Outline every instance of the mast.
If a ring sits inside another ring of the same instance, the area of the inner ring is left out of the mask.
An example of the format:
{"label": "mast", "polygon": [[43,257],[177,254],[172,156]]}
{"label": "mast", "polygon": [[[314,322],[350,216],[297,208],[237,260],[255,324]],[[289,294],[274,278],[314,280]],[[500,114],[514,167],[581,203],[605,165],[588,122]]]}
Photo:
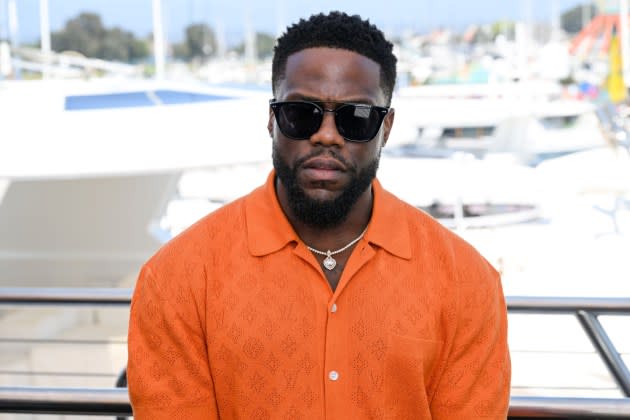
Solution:
{"label": "mast", "polygon": [[4,0],[0,0],[0,80],[11,75],[12,72],[11,65],[10,48],[8,42],[5,40],[9,38],[6,33],[5,22],[5,13],[7,10],[7,5]]}
{"label": "mast", "polygon": [[164,79],[165,75],[165,39],[163,27],[162,8],[161,0],[153,0],[152,5],[153,27],[154,58],[155,60],[155,78],[159,80]]}
{"label": "mast", "polygon": [[50,76],[50,72],[51,42],[51,37],[49,15],[49,0],[40,0],[40,22],[41,52],[44,59],[44,63],[42,75],[42,78],[46,79]]}
{"label": "mast", "polygon": [[582,27],[580,28],[584,29],[588,25],[591,20],[590,11],[591,5],[588,3],[584,3],[581,8]]}
{"label": "mast", "polygon": [[533,34],[532,0],[522,0],[521,5],[523,17],[522,22],[516,24],[515,29],[515,39],[518,53],[518,60],[519,80],[522,81],[529,79],[529,71],[528,60],[533,40]]}
{"label": "mast", "polygon": [[[18,17],[16,0],[8,0],[8,18],[9,36],[10,40],[11,50],[15,52],[19,47],[19,34]],[[15,76],[18,80],[21,78],[21,70],[19,64],[16,63],[15,68]]]}
{"label": "mast", "polygon": [[551,32],[550,41],[554,41],[560,38],[561,24],[561,19],[559,11],[558,2],[557,0],[551,0]]}
{"label": "mast", "polygon": [[251,13],[251,7],[248,1],[246,5],[245,14],[245,59],[248,64],[252,64],[255,63],[257,54],[256,49],[256,36],[255,31],[252,24]]}
{"label": "mast", "polygon": [[222,19],[216,19],[215,28],[217,49],[216,54],[219,59],[224,59],[227,55],[227,44],[225,32],[225,26]]}
{"label": "mast", "polygon": [[286,27],[286,5],[284,0],[276,0],[276,38],[280,37],[283,33]]}

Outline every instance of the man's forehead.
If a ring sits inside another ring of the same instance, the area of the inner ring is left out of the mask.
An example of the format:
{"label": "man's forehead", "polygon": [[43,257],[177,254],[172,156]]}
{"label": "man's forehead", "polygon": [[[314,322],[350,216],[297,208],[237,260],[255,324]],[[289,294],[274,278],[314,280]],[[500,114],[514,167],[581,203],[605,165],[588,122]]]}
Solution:
{"label": "man's forehead", "polygon": [[279,82],[279,91],[286,93],[293,90],[322,91],[323,96],[327,96],[326,93],[341,93],[342,95],[359,96],[365,95],[380,98],[383,94],[382,90],[380,65],[372,59],[353,51],[344,49],[325,47],[317,47],[298,51],[288,56],[284,76]]}
{"label": "man's forehead", "polygon": [[302,49],[289,54],[287,58],[287,66],[306,61],[310,64],[325,64],[320,60],[323,58],[334,61],[341,61],[369,67],[373,67],[376,71],[380,71],[380,65],[374,60],[365,55],[355,51],[343,48],[321,46]]}

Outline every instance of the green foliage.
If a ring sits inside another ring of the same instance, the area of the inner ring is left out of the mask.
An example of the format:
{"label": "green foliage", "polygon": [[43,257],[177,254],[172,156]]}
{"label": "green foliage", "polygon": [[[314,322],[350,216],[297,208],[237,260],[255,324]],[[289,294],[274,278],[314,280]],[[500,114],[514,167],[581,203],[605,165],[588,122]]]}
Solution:
{"label": "green foliage", "polygon": [[156,74],[156,69],[154,64],[148,64],[144,66],[143,67],[143,76],[147,78],[151,78],[155,76]]}
{"label": "green foliage", "polygon": [[144,58],[149,55],[149,48],[146,41],[136,39],[133,33],[117,27],[109,29],[105,28],[98,14],[84,12],[67,22],[64,28],[51,34],[52,49],[59,52],[66,51],[76,51],[87,57],[118,61],[129,62]]}
{"label": "green foliage", "polygon": [[173,45],[173,55],[177,58],[188,60],[197,59],[205,59],[215,54],[217,50],[217,41],[213,30],[206,24],[198,23],[187,26],[185,30],[185,38],[183,43]]}
{"label": "green foliage", "polygon": [[[269,57],[273,54],[273,49],[275,45],[276,38],[269,34],[265,33],[256,33],[255,37],[257,56],[259,59],[263,59]],[[233,50],[239,54],[244,54],[245,48],[244,42],[235,47]]]}
{"label": "green foliage", "polygon": [[186,43],[191,57],[207,57],[217,51],[216,42],[213,30],[207,24],[194,24],[188,26],[186,29]]}
{"label": "green foliage", "polygon": [[492,39],[496,39],[497,35],[503,34],[509,39],[514,39],[515,33],[515,23],[511,21],[497,21],[492,24],[490,30],[490,35]]}
{"label": "green foliage", "polygon": [[[577,5],[567,11],[561,15],[561,27],[567,32],[571,34],[578,33],[583,27],[583,11],[584,5]],[[595,16],[597,12],[597,8],[594,4],[586,5],[586,11],[589,18],[586,23],[590,22],[591,19]]]}
{"label": "green foliage", "polygon": [[265,33],[256,33],[256,45],[258,58],[262,59],[268,57],[272,56],[276,40],[275,37]]}

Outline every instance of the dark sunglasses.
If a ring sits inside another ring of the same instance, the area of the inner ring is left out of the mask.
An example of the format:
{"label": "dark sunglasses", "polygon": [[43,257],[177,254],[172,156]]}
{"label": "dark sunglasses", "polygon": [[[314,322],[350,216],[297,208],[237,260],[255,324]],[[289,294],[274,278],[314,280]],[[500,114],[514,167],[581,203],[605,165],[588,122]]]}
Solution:
{"label": "dark sunglasses", "polygon": [[334,113],[335,124],[339,134],[349,141],[358,142],[367,142],[373,139],[377,134],[385,117],[390,108],[364,104],[342,103],[333,109],[324,108],[321,103],[308,101],[277,101],[271,98],[270,106],[274,113],[279,129],[286,137],[296,140],[303,140],[308,139],[320,129],[325,112],[330,112]]}

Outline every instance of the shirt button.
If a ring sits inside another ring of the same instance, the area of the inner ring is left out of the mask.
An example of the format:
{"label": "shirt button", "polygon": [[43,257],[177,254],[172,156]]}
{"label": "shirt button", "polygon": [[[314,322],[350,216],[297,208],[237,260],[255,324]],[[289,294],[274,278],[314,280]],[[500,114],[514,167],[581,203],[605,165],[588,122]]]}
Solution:
{"label": "shirt button", "polygon": [[331,381],[337,381],[339,377],[339,373],[338,372],[333,370],[334,371],[330,371],[328,376]]}
{"label": "shirt button", "polygon": [[337,305],[334,303],[333,303],[330,310],[332,314],[333,313],[336,313],[337,311]]}

